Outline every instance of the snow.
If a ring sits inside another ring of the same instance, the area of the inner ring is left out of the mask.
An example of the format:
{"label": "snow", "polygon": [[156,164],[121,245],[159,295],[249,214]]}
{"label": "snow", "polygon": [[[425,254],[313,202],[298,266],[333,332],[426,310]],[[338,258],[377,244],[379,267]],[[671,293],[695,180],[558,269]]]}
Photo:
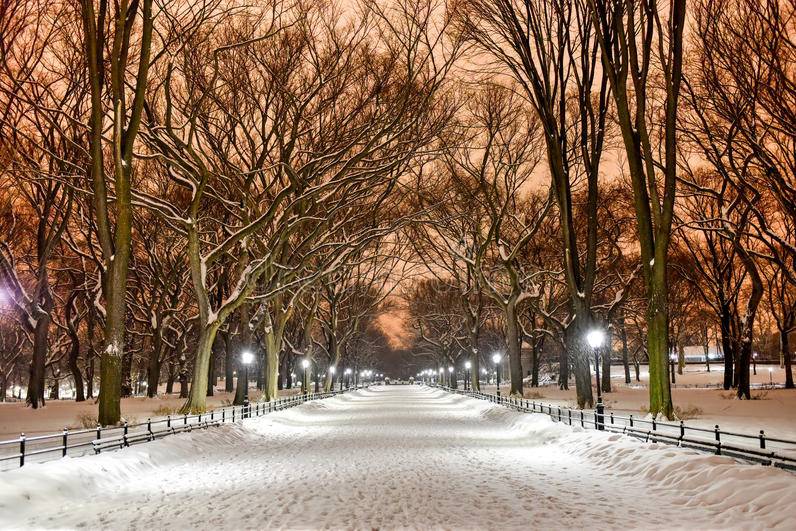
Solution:
{"label": "snow", "polygon": [[796,476],[782,470],[742,464],[724,458],[556,424],[546,416],[522,414],[484,402],[419,386],[384,386],[348,394],[215,429],[174,436],[156,442],[98,456],[70,458],[4,473],[0,485],[0,527],[73,528],[161,528],[165,527],[237,529],[259,527],[297,529],[342,528],[451,528],[455,529],[602,528],[796,528]]}
{"label": "snow", "polygon": [[[757,435],[762,428],[768,437],[796,440],[796,390],[778,389],[752,389],[753,400],[736,400],[734,390],[725,391],[720,387],[723,380],[723,363],[713,361],[710,374],[702,364],[688,364],[683,375],[676,374],[677,383],[672,387],[673,405],[693,412],[684,422],[689,426],[712,428],[718,424],[722,430]],[[634,369],[631,364],[631,384],[624,384],[624,368],[616,364],[611,369],[612,391],[603,395],[607,411],[626,416],[632,414],[637,418],[645,416],[649,400],[649,394],[646,387],[649,377],[647,365],[640,365],[641,382],[636,382]],[[559,390],[557,382],[535,388],[525,385],[524,390],[526,397],[547,405],[577,408],[574,382],[570,382],[570,390]],[[757,364],[757,375],[750,374],[750,382],[756,386],[767,384],[771,381],[781,385],[785,379],[784,370],[775,365]],[[495,393],[495,385],[482,385],[482,391],[490,393]],[[505,394],[509,391],[508,383],[501,381],[501,388]],[[540,380],[544,385],[546,373],[540,371]],[[595,375],[592,370],[592,384]]]}

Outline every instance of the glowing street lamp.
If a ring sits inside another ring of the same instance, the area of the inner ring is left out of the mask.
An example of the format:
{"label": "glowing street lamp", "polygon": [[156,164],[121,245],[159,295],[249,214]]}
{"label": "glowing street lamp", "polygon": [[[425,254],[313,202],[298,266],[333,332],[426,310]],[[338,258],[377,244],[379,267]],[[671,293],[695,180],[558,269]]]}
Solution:
{"label": "glowing street lamp", "polygon": [[493,353],[492,360],[495,365],[496,373],[497,396],[498,398],[501,396],[500,385],[500,367],[501,357],[500,353]]}
{"label": "glowing street lamp", "polygon": [[768,369],[770,380],[770,386],[773,387],[773,369],[769,367]]}
{"label": "glowing street lamp", "polygon": [[302,389],[304,394],[308,394],[308,369],[310,365],[310,359],[304,358],[301,363],[303,370],[303,374]]}
{"label": "glowing street lamp", "polygon": [[588,343],[594,351],[595,361],[595,367],[597,394],[597,403],[596,407],[597,423],[597,430],[603,430],[604,428],[602,421],[604,417],[604,406],[602,401],[602,397],[599,372],[599,350],[605,339],[605,335],[603,331],[599,329],[593,329],[587,333],[586,339]]}
{"label": "glowing street lamp", "polygon": [[248,367],[253,362],[254,356],[252,352],[248,351],[244,351],[241,355],[241,360],[244,367],[244,373],[243,384],[244,388],[243,407],[243,414],[244,418],[248,418],[248,414],[250,407],[248,392],[249,381],[248,378]]}
{"label": "glowing street lamp", "polygon": [[465,391],[468,390],[468,382],[470,378],[471,361],[467,360],[464,364],[465,370],[465,374],[464,387]]}
{"label": "glowing street lamp", "polygon": [[[349,368],[347,368],[344,371],[345,376],[346,374],[346,382],[347,388],[351,389],[350,388],[350,376],[352,372],[353,371]],[[342,385],[342,378],[341,380],[341,387]]]}

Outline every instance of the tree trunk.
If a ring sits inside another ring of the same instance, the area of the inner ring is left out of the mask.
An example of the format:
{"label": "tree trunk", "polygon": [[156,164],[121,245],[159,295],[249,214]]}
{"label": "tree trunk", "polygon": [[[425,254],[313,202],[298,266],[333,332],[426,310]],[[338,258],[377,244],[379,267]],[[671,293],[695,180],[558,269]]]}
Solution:
{"label": "tree trunk", "polygon": [[180,391],[179,396],[181,398],[189,398],[188,381],[188,372],[187,367],[181,367],[179,374]]}
{"label": "tree trunk", "polygon": [[682,375],[684,370],[685,364],[685,356],[684,347],[682,339],[678,339],[677,343],[678,353],[678,358],[677,371],[679,375]]}
{"label": "tree trunk", "polygon": [[624,312],[623,311],[619,321],[620,329],[620,337],[622,345],[622,359],[624,371],[625,381],[626,384],[630,384],[631,380],[629,363],[627,334],[626,329]]}
{"label": "tree trunk", "polygon": [[521,362],[521,334],[517,319],[516,306],[512,300],[505,308],[506,326],[506,339],[509,362],[510,380],[510,396],[522,397],[523,393],[523,378]]}
{"label": "tree trunk", "polygon": [[32,358],[29,369],[29,381],[26,402],[35,409],[45,405],[45,365],[48,348],[48,342],[50,318],[48,312],[44,311],[39,313],[34,331],[34,341]]}
{"label": "tree trunk", "polygon": [[669,363],[668,340],[668,333],[669,329],[667,305],[667,285],[665,275],[665,264],[661,264],[661,268],[655,268],[650,287],[651,295],[648,305],[647,314],[648,339],[650,413],[654,418],[661,414],[668,419],[674,419],[674,414],[668,370]]}
{"label": "tree trunk", "polygon": [[732,388],[734,377],[734,350],[732,344],[731,333],[731,318],[729,305],[723,305],[720,317],[721,337],[722,348],[724,360],[724,366],[723,389],[728,390]]}
{"label": "tree trunk", "polygon": [[272,331],[265,333],[265,342],[266,346],[265,359],[265,363],[263,369],[264,386],[263,393],[264,400],[269,401],[276,399],[278,397],[277,386],[279,362],[279,355],[281,348],[281,339]]}
{"label": "tree trunk", "polygon": [[226,330],[222,333],[225,349],[225,393],[232,393],[234,390],[234,362],[233,351],[230,345],[230,332]]}
{"label": "tree trunk", "polygon": [[780,351],[781,356],[784,361],[785,375],[785,389],[794,389],[794,384],[792,368],[792,355],[789,346],[789,335],[788,331],[779,330]]}
{"label": "tree trunk", "polygon": [[80,349],[79,337],[76,336],[71,338],[70,350],[68,360],[68,365],[74,381],[75,389],[75,402],[81,402],[86,400],[84,390],[83,377],[78,364]]}
{"label": "tree trunk", "polygon": [[121,372],[122,380],[120,395],[122,397],[130,397],[133,392],[132,379],[131,375],[132,369],[132,353],[126,348],[122,358]]}
{"label": "tree trunk", "polygon": [[586,324],[583,320],[576,317],[575,321],[570,324],[566,331],[566,348],[573,363],[574,374],[576,382],[576,399],[579,408],[589,408],[594,406],[594,399],[591,385],[590,364],[590,359],[593,354],[591,347],[587,345],[585,340],[586,332]]}
{"label": "tree trunk", "polygon": [[156,397],[157,393],[161,369],[161,360],[163,345],[161,333],[159,330],[154,330],[152,349],[149,356],[147,368],[147,396],[150,398]]}
{"label": "tree trunk", "polygon": [[560,348],[559,359],[559,386],[560,390],[569,390],[568,384],[569,376],[569,352],[567,348]]}
{"label": "tree trunk", "polygon": [[532,337],[532,354],[531,383],[531,387],[539,387],[539,369],[540,351],[542,343],[541,341],[537,341]]}
{"label": "tree trunk", "polygon": [[166,383],[166,394],[169,395],[173,393],[173,387],[176,376],[176,372],[175,370],[174,363],[168,363],[168,371]]}
{"label": "tree trunk", "polygon": [[211,348],[210,357],[208,368],[208,383],[206,392],[206,396],[209,397],[214,396],[214,390],[217,380],[215,370],[215,365],[217,356],[216,345],[216,341],[213,342],[213,347]]}
{"label": "tree trunk", "polygon": [[611,383],[611,358],[612,354],[611,335],[609,331],[608,336],[608,343],[601,348],[602,363],[601,374],[601,383],[603,393],[608,393],[612,392]]}
{"label": "tree trunk", "polygon": [[216,333],[218,328],[216,324],[202,326],[199,338],[193,371],[193,377],[186,403],[181,408],[180,413],[202,413],[206,411],[206,402],[209,368],[212,348]]}

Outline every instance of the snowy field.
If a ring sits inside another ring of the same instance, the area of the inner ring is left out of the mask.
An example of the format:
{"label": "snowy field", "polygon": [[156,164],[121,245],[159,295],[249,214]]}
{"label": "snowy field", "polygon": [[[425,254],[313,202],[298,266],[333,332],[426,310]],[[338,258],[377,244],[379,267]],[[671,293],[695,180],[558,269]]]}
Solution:
{"label": "snowy field", "polygon": [[[763,428],[768,436],[796,440],[796,389],[752,389],[753,401],[743,401],[735,399],[735,390],[726,391],[715,386],[720,385],[723,379],[723,367],[714,363],[709,374],[703,365],[687,365],[683,375],[677,375],[677,383],[672,390],[674,405],[687,413],[685,420],[688,426],[711,428],[718,423],[722,430],[756,434]],[[604,394],[604,401],[608,410],[618,415],[644,417],[649,403],[647,366],[641,365],[641,382],[624,383],[624,372],[621,366],[612,367],[612,392]],[[536,388],[525,387],[525,396],[538,402],[555,406],[577,407],[574,383],[570,383],[570,391],[560,391],[556,383]],[[757,375],[751,375],[751,383],[764,384],[770,381],[783,384],[785,371],[774,365],[757,365]],[[495,393],[495,385],[482,385],[482,391],[490,393]],[[509,385],[502,383],[501,388],[504,395],[508,393]],[[631,378],[635,377],[631,365]],[[769,367],[772,371],[769,377]]]}
{"label": "snowy field", "polygon": [[0,528],[103,528],[122,529],[201,528],[362,529],[425,528],[470,529],[587,528],[796,528],[796,474],[666,446],[644,444],[621,436],[575,429],[551,422],[546,416],[520,414],[488,403],[419,386],[383,386],[319,401],[234,425],[182,435],[100,456],[61,460],[3,473],[0,485]]}
{"label": "snowy field", "polygon": [[[15,402],[0,402],[0,440],[16,439],[22,432],[29,436],[56,433],[67,427],[71,429],[79,429],[85,427],[93,427],[97,414],[97,406],[95,398],[78,403],[73,400],[47,400],[44,408],[34,409],[26,406],[24,400]],[[122,398],[121,403],[122,416],[132,424],[145,421],[149,417],[156,418],[177,410],[185,403],[186,398],[179,398],[178,394],[167,395],[163,392],[156,398],[137,397]],[[220,390],[216,389],[215,396],[207,397],[208,408],[217,408],[232,404],[234,393],[223,392],[223,379]],[[299,393],[299,388],[279,391],[280,397],[289,396]],[[260,392],[252,388],[249,395],[254,400],[260,396]],[[83,426],[91,418],[90,426]]]}

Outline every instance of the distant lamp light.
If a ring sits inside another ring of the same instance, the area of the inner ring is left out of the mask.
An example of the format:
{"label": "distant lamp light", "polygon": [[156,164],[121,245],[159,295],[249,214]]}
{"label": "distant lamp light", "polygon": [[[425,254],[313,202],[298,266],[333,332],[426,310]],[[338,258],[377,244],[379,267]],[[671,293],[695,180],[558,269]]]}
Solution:
{"label": "distant lamp light", "polygon": [[304,369],[306,369],[309,367],[310,363],[310,361],[306,358],[302,360],[301,364]]}
{"label": "distant lamp light", "polygon": [[603,331],[599,329],[593,329],[587,333],[586,339],[591,348],[596,349],[600,347],[603,343],[605,339],[605,335]]}
{"label": "distant lamp light", "polygon": [[334,366],[330,366],[329,369],[328,368],[330,374],[333,375],[336,373],[336,367]]}
{"label": "distant lamp light", "polygon": [[464,365],[465,369],[470,370],[472,365],[470,361],[466,361]]}
{"label": "distant lamp light", "polygon": [[451,373],[453,373],[454,369],[453,365],[448,367],[448,372]]}
{"label": "distant lamp light", "polygon": [[501,354],[497,353],[496,353],[492,355],[492,360],[495,365],[499,364],[502,358]]}
{"label": "distant lamp light", "polygon": [[243,364],[248,365],[253,362],[254,358],[254,356],[252,352],[248,351],[244,351],[241,355],[241,360]]}

